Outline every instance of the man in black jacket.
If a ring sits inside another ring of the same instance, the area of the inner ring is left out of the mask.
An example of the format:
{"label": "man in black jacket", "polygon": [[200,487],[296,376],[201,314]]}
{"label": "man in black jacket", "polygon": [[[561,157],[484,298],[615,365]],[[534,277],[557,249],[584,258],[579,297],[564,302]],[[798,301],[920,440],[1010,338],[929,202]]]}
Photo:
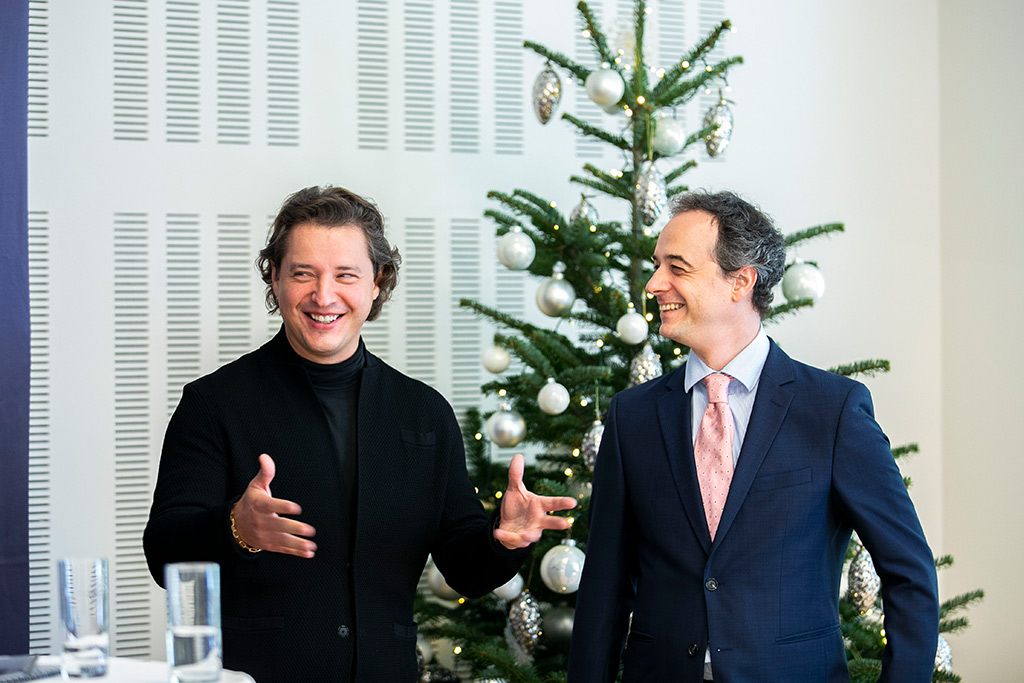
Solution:
{"label": "man in black jacket", "polygon": [[311,187],[286,199],[258,261],[267,290],[268,309],[282,313],[283,329],[264,346],[187,385],[167,429],[144,547],[151,573],[162,586],[164,564],[201,559],[220,563],[222,578],[222,618],[225,667],[248,672],[260,683],[330,681],[369,683],[412,683],[416,677],[413,599],[428,553],[453,588],[469,598],[482,595],[510,579],[544,529],[566,529],[566,519],[547,513],[573,507],[574,499],[535,496],[522,485],[522,456],[514,458],[501,507],[488,519],[467,477],[461,434],[450,406],[438,392],[394,370],[365,349],[359,335],[364,321],[376,318],[395,285],[400,258],[384,237],[383,217],[372,203],[340,187]]}

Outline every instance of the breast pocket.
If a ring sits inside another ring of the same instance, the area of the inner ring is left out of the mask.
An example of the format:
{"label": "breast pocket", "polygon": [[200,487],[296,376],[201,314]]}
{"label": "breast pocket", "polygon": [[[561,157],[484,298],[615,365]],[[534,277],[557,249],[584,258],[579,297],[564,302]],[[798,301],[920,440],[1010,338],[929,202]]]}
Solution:
{"label": "breast pocket", "polygon": [[811,466],[797,470],[777,473],[767,474],[755,478],[751,485],[750,492],[753,493],[764,491],[768,491],[810,483],[812,480],[812,471]]}
{"label": "breast pocket", "polygon": [[400,433],[402,442],[407,445],[415,447],[430,447],[435,445],[435,434],[433,431],[421,432],[402,428]]}

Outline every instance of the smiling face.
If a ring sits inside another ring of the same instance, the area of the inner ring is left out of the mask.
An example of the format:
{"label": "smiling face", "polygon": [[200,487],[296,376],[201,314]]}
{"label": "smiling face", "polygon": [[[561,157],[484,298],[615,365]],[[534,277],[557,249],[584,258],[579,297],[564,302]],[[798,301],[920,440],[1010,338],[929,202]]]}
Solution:
{"label": "smiling face", "polygon": [[713,216],[702,211],[688,211],[675,216],[665,227],[659,237],[654,257],[655,271],[647,285],[646,290],[657,298],[661,317],[660,335],[690,347],[706,363],[711,364],[724,355],[730,359],[744,347],[735,345],[752,340],[751,329],[756,333],[760,323],[759,317],[750,300],[750,291],[753,287],[752,268],[742,268],[735,273],[726,274],[714,259],[714,251],[718,237],[718,228]]}
{"label": "smiling face", "polygon": [[294,226],[289,235],[286,252],[279,268],[274,268],[272,274],[272,288],[278,300],[287,338],[296,353],[307,360],[324,364],[338,363],[351,357],[358,347],[359,336],[372,304],[379,294],[365,236],[359,227],[351,225],[328,227],[305,223]]}

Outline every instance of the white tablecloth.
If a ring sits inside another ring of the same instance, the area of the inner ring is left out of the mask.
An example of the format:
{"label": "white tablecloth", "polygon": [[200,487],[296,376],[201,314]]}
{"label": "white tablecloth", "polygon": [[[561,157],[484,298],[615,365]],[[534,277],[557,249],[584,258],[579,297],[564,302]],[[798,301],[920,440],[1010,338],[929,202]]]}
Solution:
{"label": "white tablecloth", "polygon": [[[166,683],[169,679],[169,665],[165,662],[158,662],[142,661],[124,658],[111,657],[108,673],[105,677],[94,679],[76,679],[86,683],[90,680],[94,680],[98,683]],[[255,683],[251,677],[243,673],[224,670],[221,675],[220,683]],[[59,666],[59,657],[40,657],[37,664],[43,666],[49,665]],[[56,680],[60,679],[59,675],[55,678],[39,679],[45,681]]]}

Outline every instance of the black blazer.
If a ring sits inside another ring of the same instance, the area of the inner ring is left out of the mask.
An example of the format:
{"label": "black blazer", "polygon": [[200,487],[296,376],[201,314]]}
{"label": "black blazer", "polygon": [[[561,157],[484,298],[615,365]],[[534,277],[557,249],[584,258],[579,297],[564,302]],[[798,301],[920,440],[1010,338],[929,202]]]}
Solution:
{"label": "black blazer", "polygon": [[691,433],[691,393],[684,390],[684,368],[616,395],[611,402],[594,476],[587,558],[578,597],[568,674],[569,683],[608,683],[614,680],[624,657],[623,683],[700,682],[709,641],[716,682],[807,681],[836,683],[849,680],[837,606],[842,566],[852,529],[870,552],[881,580],[887,641],[880,681],[925,683],[932,679],[939,618],[934,561],[884,434],[875,421],[868,389],[858,382],[793,361],[773,343],[761,375],[751,417],[714,542],[710,539],[696,476]]}
{"label": "black blazer", "polygon": [[[359,390],[357,428],[357,503],[354,523],[341,512],[338,457],[329,426],[310,382],[282,331],[264,346],[185,386],[182,397],[168,425],[150,517],[144,536],[145,552],[153,578],[162,586],[164,563],[192,560],[217,561],[221,566],[224,667],[248,672],[260,683],[287,681],[343,681],[337,651],[345,638],[355,639],[355,681],[390,683],[416,681],[414,595],[429,552],[452,588],[469,597],[481,596],[511,578],[529,551],[507,551],[493,539],[492,524],[475,495],[467,475],[461,434],[450,405],[433,389],[402,374],[367,352]],[[240,550],[230,534],[229,511],[258,470],[257,456],[265,452],[275,459],[276,475],[270,486],[273,496],[298,502],[304,511],[298,518],[316,527],[318,551],[312,560],[268,552],[253,554]],[[342,605],[351,605],[351,614],[342,614]]]}

